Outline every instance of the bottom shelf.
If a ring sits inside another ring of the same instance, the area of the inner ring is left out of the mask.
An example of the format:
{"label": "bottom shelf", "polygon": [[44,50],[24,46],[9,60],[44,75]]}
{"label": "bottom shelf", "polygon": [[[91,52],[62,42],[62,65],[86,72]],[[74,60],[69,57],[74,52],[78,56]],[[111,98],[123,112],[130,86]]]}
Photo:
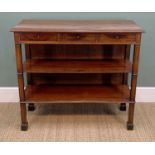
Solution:
{"label": "bottom shelf", "polygon": [[56,86],[36,85],[29,85],[26,87],[25,94],[26,95],[25,98],[26,98],[25,103],[72,103],[114,103],[129,102],[130,91],[127,85],[112,85],[108,86],[98,85],[89,85],[81,86],[76,85],[70,86],[62,85]]}

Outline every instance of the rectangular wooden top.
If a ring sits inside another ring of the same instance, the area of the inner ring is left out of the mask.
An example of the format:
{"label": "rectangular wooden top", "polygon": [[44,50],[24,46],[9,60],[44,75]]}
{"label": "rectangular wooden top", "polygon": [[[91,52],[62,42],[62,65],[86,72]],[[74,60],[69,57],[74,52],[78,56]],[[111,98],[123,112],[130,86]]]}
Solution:
{"label": "rectangular wooden top", "polygon": [[133,21],[129,20],[24,20],[21,22],[16,26],[11,29],[12,32],[144,32],[144,30]]}

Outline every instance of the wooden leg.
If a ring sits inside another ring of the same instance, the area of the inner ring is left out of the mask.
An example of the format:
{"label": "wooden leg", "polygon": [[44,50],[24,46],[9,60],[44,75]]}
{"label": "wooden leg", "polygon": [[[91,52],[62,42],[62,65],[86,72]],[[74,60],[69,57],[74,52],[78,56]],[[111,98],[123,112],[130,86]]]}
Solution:
{"label": "wooden leg", "polygon": [[129,103],[129,107],[128,116],[127,129],[129,130],[133,130],[134,126],[133,122],[134,116],[135,103]]}
{"label": "wooden leg", "polygon": [[27,131],[28,129],[27,115],[26,107],[26,103],[20,103],[21,115],[21,130],[23,131]]}
{"label": "wooden leg", "polygon": [[[126,45],[125,47],[124,56],[124,60],[129,60],[130,58],[130,51],[131,45]],[[128,85],[128,73],[124,73],[123,75],[122,84]],[[119,106],[120,111],[126,111],[126,103],[120,103],[120,108]]]}
{"label": "wooden leg", "polygon": [[120,111],[126,111],[126,103],[120,103],[120,108],[119,106]]}
{"label": "wooden leg", "polygon": [[22,131],[26,131],[28,128],[27,116],[26,109],[26,103],[21,102],[25,100],[24,82],[23,70],[22,57],[22,49],[20,44],[16,44],[16,41],[19,39],[17,39],[19,36],[15,34],[15,41],[16,57],[17,70],[18,80],[19,92],[20,102],[21,118],[21,129]]}
{"label": "wooden leg", "polygon": [[[136,92],[137,80],[138,73],[138,69],[140,50],[140,44],[138,44],[134,45],[133,61],[132,70],[131,88],[130,93],[130,100],[133,102],[129,103],[129,110],[128,114],[127,129],[129,130],[133,130],[134,126],[133,122],[134,118],[135,101]],[[139,42],[140,43],[141,38],[141,34],[138,34],[137,33],[136,38]]]}
{"label": "wooden leg", "polygon": [[34,111],[35,109],[35,105],[33,103],[29,103],[28,106],[28,111]]}

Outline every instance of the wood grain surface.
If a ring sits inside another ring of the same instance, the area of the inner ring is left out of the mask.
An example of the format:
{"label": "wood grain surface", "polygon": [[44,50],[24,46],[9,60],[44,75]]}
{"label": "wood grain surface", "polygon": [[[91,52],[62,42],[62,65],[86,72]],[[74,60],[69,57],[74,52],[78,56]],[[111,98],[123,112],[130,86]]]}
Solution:
{"label": "wood grain surface", "polygon": [[85,85],[87,86],[81,85],[70,85],[72,86],[67,85],[61,86],[63,85],[51,86],[42,85],[36,86],[32,85],[28,85],[26,88],[26,98],[24,102],[29,103],[29,102],[36,103],[107,103],[105,102],[113,103],[128,102],[129,100],[130,93],[128,86],[124,85],[114,85],[108,86],[96,85]]}
{"label": "wood grain surface", "polygon": [[132,66],[130,62],[126,60],[127,61],[119,60],[79,60],[50,60],[41,59],[37,60],[30,60],[25,62],[25,71],[31,73],[126,73],[131,71]]}
{"label": "wood grain surface", "polygon": [[129,20],[23,20],[23,21],[13,28],[12,27],[11,31],[16,32],[143,32],[143,29],[139,26],[133,21]]}

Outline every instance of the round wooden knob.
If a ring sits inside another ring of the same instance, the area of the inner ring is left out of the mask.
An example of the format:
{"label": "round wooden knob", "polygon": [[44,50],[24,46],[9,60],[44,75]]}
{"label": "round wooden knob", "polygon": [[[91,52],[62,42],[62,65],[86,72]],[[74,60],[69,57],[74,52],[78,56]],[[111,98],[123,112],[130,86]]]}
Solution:
{"label": "round wooden knob", "polygon": [[37,39],[41,38],[40,37],[39,33],[38,35],[37,33]]}
{"label": "round wooden knob", "polygon": [[78,39],[81,37],[77,34],[76,37]]}
{"label": "round wooden knob", "polygon": [[116,39],[120,39],[120,36],[118,35],[115,36]]}

